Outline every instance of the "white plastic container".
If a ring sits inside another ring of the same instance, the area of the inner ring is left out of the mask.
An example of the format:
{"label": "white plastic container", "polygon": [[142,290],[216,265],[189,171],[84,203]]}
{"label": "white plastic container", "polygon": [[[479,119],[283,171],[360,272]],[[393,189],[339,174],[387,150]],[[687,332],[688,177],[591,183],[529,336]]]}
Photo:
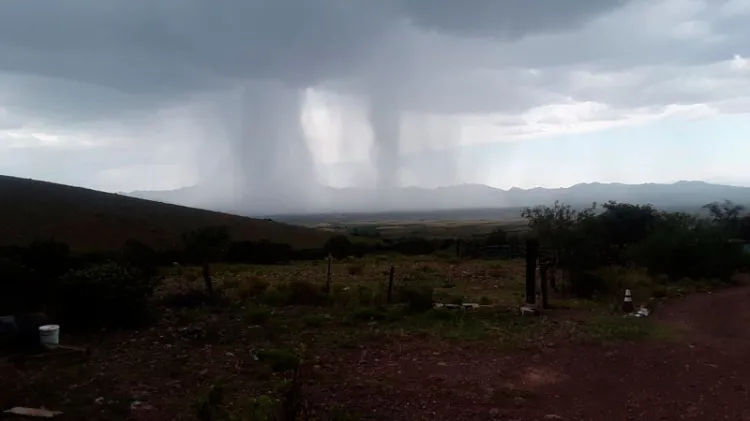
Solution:
{"label": "white plastic container", "polygon": [[39,327],[40,343],[44,346],[49,347],[53,347],[59,345],[59,339],[60,325],[44,325]]}

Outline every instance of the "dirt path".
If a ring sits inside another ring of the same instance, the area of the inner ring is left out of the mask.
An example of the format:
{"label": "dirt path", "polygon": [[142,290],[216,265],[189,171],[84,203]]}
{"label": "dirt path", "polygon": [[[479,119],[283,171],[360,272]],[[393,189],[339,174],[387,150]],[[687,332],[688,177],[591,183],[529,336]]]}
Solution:
{"label": "dirt path", "polygon": [[660,321],[680,328],[683,332],[678,341],[652,342],[605,347],[567,346],[534,351],[530,354],[508,355],[493,349],[455,348],[444,343],[417,341],[389,345],[380,349],[354,352],[334,363],[321,368],[321,379],[310,388],[316,399],[358,409],[361,414],[371,414],[372,419],[407,420],[588,420],[592,421],[647,420],[750,420],[750,288],[742,287],[711,294],[697,295],[665,305],[655,315]]}

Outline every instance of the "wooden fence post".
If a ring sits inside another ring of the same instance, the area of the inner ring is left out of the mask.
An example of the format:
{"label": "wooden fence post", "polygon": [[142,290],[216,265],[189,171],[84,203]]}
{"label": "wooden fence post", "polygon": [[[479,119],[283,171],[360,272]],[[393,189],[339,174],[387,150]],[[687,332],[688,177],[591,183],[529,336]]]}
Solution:
{"label": "wooden fence post", "polygon": [[331,291],[332,273],[332,257],[330,253],[328,256],[327,273],[326,284],[326,288],[325,292],[329,295]]}
{"label": "wooden fence post", "polygon": [[202,266],[202,274],[207,295],[210,300],[214,298],[213,288],[213,284],[210,272],[210,265],[208,262],[204,262]]}
{"label": "wooden fence post", "polygon": [[391,266],[389,273],[388,285],[387,292],[387,304],[391,304],[392,300],[392,292],[394,279],[395,267]]}
{"label": "wooden fence post", "polygon": [[540,276],[542,303],[542,309],[549,309],[548,288],[548,277],[549,265],[546,261],[542,263],[541,262],[539,268],[540,272]]}
{"label": "wooden fence post", "polygon": [[526,246],[526,304],[535,304],[536,300],[535,293],[536,295],[536,267],[538,259],[538,242],[532,239],[528,239]]}

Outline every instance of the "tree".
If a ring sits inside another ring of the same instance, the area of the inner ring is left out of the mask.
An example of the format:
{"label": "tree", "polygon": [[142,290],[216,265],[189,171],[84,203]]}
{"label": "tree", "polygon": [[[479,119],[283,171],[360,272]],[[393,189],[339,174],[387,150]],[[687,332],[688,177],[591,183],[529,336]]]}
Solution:
{"label": "tree", "polygon": [[226,254],[230,241],[230,236],[226,227],[213,226],[185,233],[181,236],[185,247],[185,255],[190,261],[198,263],[203,267],[203,275],[207,295],[211,298],[213,297],[213,286],[210,274],[210,263],[214,262]]}
{"label": "tree", "polygon": [[508,232],[501,228],[496,228],[485,238],[485,245],[490,246],[494,246],[505,245],[509,243]]}
{"label": "tree", "polygon": [[726,231],[730,236],[740,236],[743,228],[742,214],[745,210],[745,206],[734,204],[732,201],[726,200],[723,202],[713,202],[706,205],[703,208],[708,210],[714,223]]}

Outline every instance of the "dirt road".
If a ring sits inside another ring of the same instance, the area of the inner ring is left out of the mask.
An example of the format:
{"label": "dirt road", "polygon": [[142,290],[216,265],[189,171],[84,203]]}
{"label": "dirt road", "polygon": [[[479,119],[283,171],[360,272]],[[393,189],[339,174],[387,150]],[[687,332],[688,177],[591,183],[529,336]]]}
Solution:
{"label": "dirt road", "polygon": [[316,399],[352,408],[375,419],[404,420],[577,420],[603,421],[638,420],[750,420],[750,288],[744,287],[709,294],[693,296],[664,305],[654,317],[683,331],[677,340],[661,342],[644,342],[611,347],[563,346],[512,355],[488,348],[455,348],[444,343],[417,341],[387,345],[380,349],[353,352],[331,367],[325,367],[326,376],[310,388]]}

